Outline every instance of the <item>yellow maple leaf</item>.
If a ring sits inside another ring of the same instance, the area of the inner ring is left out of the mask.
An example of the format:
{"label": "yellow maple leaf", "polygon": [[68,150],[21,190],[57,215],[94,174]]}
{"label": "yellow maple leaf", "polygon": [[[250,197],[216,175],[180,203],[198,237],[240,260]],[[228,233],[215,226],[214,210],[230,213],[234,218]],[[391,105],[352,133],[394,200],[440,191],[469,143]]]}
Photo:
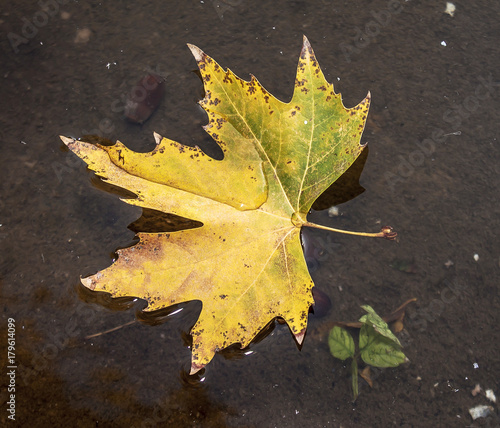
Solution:
{"label": "yellow maple leaf", "polygon": [[134,153],[119,142],[112,146],[101,146],[61,137],[65,144],[105,181],[133,192],[138,198],[123,200],[130,204],[174,214],[204,223],[201,227],[169,233],[139,233],[139,244],[118,251],[118,260],[108,268],[81,280],[88,289],[107,292],[114,297],[133,296],[147,300],[149,312],[186,301],[201,300],[202,313],[191,331],[193,339],[191,374],[196,372],[210,362],[216,352],[235,343],[246,347],[259,331],[276,317],[283,317],[300,345],[306,331],[309,308],[313,302],[311,290],[313,286],[302,251],[300,233],[302,225],[329,229],[307,222],[306,217],[313,203],[354,161],[363,149],[360,141],[369,107],[370,95],[354,108],[348,109],[343,106],[340,95],[324,77],[308,40],[304,37],[292,100],[286,104],[274,97],[252,76],[250,81],[243,80],[221,66],[195,46],[189,46],[198,64],[204,83],[206,96],[200,103],[208,114],[209,122],[205,129],[224,151],[223,161],[214,160],[197,148],[189,147],[155,134],[157,147],[150,153]]}

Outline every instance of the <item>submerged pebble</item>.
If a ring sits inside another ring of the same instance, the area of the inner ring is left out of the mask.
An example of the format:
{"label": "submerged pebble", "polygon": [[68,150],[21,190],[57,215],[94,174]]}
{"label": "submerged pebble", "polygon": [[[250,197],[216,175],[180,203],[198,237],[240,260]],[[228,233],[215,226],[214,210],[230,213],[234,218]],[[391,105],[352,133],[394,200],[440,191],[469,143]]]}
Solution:
{"label": "submerged pebble", "polygon": [[494,403],[496,403],[497,400],[493,390],[491,389],[489,389],[485,391],[485,395],[488,400]]}
{"label": "submerged pebble", "polygon": [[321,257],[324,253],[324,250],[320,244],[310,232],[306,229],[302,227],[301,236],[301,240],[305,258],[309,271],[312,272],[316,271],[319,267],[319,262]]}
{"label": "submerged pebble", "polygon": [[452,3],[451,2],[447,2],[446,4],[446,8],[444,12],[444,13],[448,14],[452,17],[453,17],[456,10],[456,6]]}
{"label": "submerged pebble", "polygon": [[90,40],[91,34],[92,34],[90,29],[88,28],[82,28],[77,30],[76,35],[74,39],[74,43],[86,43]]}
{"label": "submerged pebble", "polygon": [[327,212],[329,217],[334,217],[339,216],[340,212],[339,213],[339,208],[336,206],[331,206],[328,210]]}
{"label": "submerged pebble", "polygon": [[473,420],[475,420],[479,418],[484,418],[490,415],[491,414],[493,414],[494,410],[492,406],[482,405],[478,405],[468,410]]}
{"label": "submerged pebble", "polygon": [[156,74],[148,74],[135,85],[126,101],[125,110],[125,116],[130,122],[141,124],[145,122],[153,113],[159,105],[164,95],[164,79]]}
{"label": "submerged pebble", "polygon": [[313,287],[312,292],[314,300],[313,308],[314,316],[320,318],[326,316],[329,312],[332,306],[330,298],[327,294],[316,287]]}

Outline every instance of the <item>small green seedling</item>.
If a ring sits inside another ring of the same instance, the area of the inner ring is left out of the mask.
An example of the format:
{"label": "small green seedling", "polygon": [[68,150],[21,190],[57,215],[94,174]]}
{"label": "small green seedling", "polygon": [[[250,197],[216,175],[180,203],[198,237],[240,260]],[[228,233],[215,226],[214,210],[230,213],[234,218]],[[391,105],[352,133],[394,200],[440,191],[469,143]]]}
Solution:
{"label": "small green seedling", "polygon": [[358,395],[358,364],[357,362],[359,355],[365,363],[374,367],[384,368],[389,367],[396,367],[405,362],[406,358],[401,349],[401,345],[396,336],[392,333],[387,324],[370,306],[365,305],[361,307],[368,313],[359,319],[362,324],[359,335],[359,345],[357,353],[356,351],[354,341],[350,333],[343,328],[336,326],[330,331],[328,341],[331,354],[336,358],[343,360],[350,358],[354,359],[351,364],[352,384],[354,399],[355,401]]}

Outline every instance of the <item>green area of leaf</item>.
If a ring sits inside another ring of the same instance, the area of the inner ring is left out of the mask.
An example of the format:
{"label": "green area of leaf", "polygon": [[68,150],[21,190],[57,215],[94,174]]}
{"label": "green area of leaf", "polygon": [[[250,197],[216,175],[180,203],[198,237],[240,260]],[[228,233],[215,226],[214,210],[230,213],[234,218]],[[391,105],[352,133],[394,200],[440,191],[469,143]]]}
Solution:
{"label": "green area of leaf", "polygon": [[372,366],[381,368],[392,367],[396,367],[405,362],[406,358],[400,349],[399,340],[397,344],[392,340],[380,334],[375,328],[368,324],[364,324],[360,331],[359,344],[361,357],[364,362]]}
{"label": "green area of leaf", "polygon": [[336,358],[343,360],[345,360],[348,358],[353,358],[355,354],[355,346],[354,341],[352,337],[346,330],[340,327],[336,326],[329,332],[328,342],[331,354]]}
{"label": "green area of leaf", "polygon": [[[399,341],[389,328],[387,323],[377,314],[371,306],[367,305],[362,305],[362,308],[368,313],[362,316],[359,320],[362,323],[366,325],[371,325],[374,329],[377,332],[381,335],[401,346]],[[363,348],[363,347],[360,342],[360,347]],[[361,342],[361,336],[360,339]]]}

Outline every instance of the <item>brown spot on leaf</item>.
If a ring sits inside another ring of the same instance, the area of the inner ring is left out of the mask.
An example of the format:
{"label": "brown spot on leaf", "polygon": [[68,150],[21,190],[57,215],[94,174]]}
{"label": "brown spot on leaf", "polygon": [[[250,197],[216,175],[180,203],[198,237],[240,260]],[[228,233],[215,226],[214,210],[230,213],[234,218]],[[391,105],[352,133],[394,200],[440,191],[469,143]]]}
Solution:
{"label": "brown spot on leaf", "polygon": [[125,162],[125,160],[123,156],[122,155],[122,150],[120,149],[121,150],[117,150],[118,156],[118,161],[121,161],[123,165]]}

